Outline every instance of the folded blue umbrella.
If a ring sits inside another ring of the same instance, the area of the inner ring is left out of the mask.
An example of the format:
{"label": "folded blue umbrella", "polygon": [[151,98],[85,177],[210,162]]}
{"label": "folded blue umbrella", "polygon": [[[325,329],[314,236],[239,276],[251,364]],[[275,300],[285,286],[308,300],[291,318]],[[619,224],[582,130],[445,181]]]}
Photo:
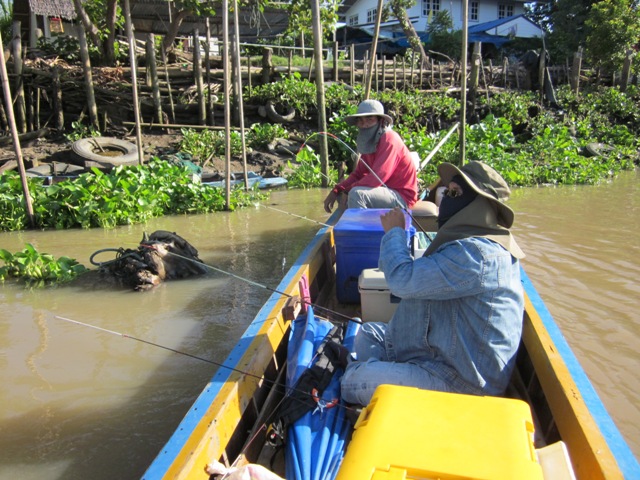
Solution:
{"label": "folded blue umbrella", "polygon": [[[352,424],[346,417],[346,409],[344,403],[340,398],[340,379],[343,373],[342,367],[336,368],[328,385],[321,394],[312,390],[314,406],[291,425],[287,431],[286,452],[286,480],[331,480],[335,478],[344,455],[346,445],[351,434]],[[293,323],[289,342],[288,357],[287,388],[293,389],[302,374],[316,363],[319,353],[334,325],[328,321],[315,316],[312,308],[308,306],[307,313],[299,316]],[[359,327],[358,323],[349,321],[344,336],[343,345],[351,351],[353,347],[353,341]]]}

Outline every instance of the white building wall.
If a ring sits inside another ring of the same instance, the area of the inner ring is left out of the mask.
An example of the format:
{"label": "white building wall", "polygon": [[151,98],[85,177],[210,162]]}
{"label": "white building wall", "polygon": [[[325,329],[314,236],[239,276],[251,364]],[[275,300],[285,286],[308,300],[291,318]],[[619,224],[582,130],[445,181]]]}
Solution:
{"label": "white building wall", "polygon": [[[524,1],[486,0],[479,0],[477,21],[469,21],[469,25],[488,22],[498,19],[499,5],[513,5],[513,15],[518,15],[524,13]],[[360,0],[351,7],[347,12],[345,16],[346,23],[349,24],[349,17],[357,14],[359,18],[358,26],[373,26],[373,23],[367,23],[367,12],[368,10],[377,8],[378,0]],[[441,0],[440,5],[440,10],[448,10],[452,19],[454,29],[458,30],[462,28],[462,2],[459,0]],[[427,30],[427,26],[428,18],[422,14],[423,7],[422,0],[416,0],[416,4],[407,11],[408,15],[412,20],[416,31],[422,32]],[[390,24],[395,24],[398,22],[392,19],[383,25],[383,28],[389,28]]]}

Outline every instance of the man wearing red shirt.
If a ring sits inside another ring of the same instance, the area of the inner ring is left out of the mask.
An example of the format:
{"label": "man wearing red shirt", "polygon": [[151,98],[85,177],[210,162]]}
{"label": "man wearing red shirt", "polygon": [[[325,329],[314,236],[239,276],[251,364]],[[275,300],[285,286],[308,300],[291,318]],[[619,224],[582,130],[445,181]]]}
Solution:
{"label": "man wearing red shirt", "polygon": [[[343,181],[337,184],[324,200],[324,209],[330,213],[339,195],[347,195],[346,204],[347,208],[392,208],[396,207],[411,208],[417,200],[417,175],[416,166],[408,149],[399,135],[391,129],[392,121],[391,117],[385,114],[383,105],[375,100],[366,100],[360,103],[356,114],[347,116],[345,120],[348,124],[357,126],[359,131],[356,141],[358,151],[361,155],[354,171]],[[340,199],[339,203],[343,204],[344,199]]]}

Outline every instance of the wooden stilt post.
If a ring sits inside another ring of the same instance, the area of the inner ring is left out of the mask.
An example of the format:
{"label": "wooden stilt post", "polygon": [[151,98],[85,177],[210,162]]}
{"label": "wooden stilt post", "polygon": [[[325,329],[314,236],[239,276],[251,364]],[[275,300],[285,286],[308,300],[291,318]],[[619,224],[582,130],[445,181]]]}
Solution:
{"label": "wooden stilt post", "polygon": [[137,63],[135,43],[135,38],[133,32],[133,27],[130,12],[130,4],[129,0],[124,0],[124,5],[125,25],[129,46],[133,95],[133,103],[136,126],[136,136],[138,152],[138,161],[141,166],[144,162],[144,155],[142,147],[142,141],[140,119],[140,115],[137,82]]}
{"label": "wooden stilt post", "polygon": [[155,41],[153,33],[147,34],[146,47],[147,64],[149,69],[149,75],[151,80],[154,109],[154,115],[156,122],[160,124],[164,123],[163,119],[158,76],[157,73],[157,68],[155,56]]}
{"label": "wooden stilt post", "polygon": [[355,85],[355,48],[354,44],[350,44],[350,85],[353,86]]}
{"label": "wooden stilt post", "polygon": [[35,218],[26,176],[26,171],[24,165],[20,142],[15,120],[13,106],[4,54],[4,49],[0,37],[0,73],[4,94],[5,106],[13,141],[14,149],[19,170],[24,197],[25,199],[26,211],[30,226],[35,228]]}
{"label": "wooden stilt post", "polygon": [[[312,23],[314,42],[314,55],[316,67],[315,86],[316,84],[316,99],[318,107],[318,126],[319,132],[327,132],[324,80],[323,63],[322,27],[320,17],[320,6],[318,0],[311,0]],[[328,150],[327,135],[320,135],[319,139],[320,153],[321,171],[323,175],[322,186],[327,188],[329,175]]]}
{"label": "wooden stilt post", "polygon": [[80,56],[83,70],[84,78],[85,91],[90,124],[95,130],[99,130],[99,125],[97,109],[94,92],[91,65],[86,35],[83,23],[79,21],[79,29],[78,27],[80,50]]}
{"label": "wooden stilt post", "polygon": [[23,70],[22,54],[21,31],[21,22],[13,22],[13,37],[11,49],[13,53],[15,81],[14,102],[15,121],[19,133],[24,133],[27,131],[26,120],[26,107],[24,93]]}
{"label": "wooden stilt post", "polygon": [[207,116],[205,104],[202,70],[202,63],[200,49],[199,32],[198,28],[194,29],[192,34],[194,47],[193,54],[193,69],[194,81],[196,86],[198,109],[198,123],[201,125],[205,125]]}
{"label": "wooden stilt post", "polygon": [[[231,172],[231,130],[230,126],[231,118],[231,108],[230,99],[228,93],[230,89],[229,54],[229,4],[228,0],[223,0],[222,4],[223,38],[223,76],[224,106],[225,138],[225,163],[226,167],[225,180],[226,191],[225,192],[225,206],[226,210],[230,210]],[[265,54],[263,58],[263,80],[265,75],[265,70],[269,70],[264,63],[267,56],[269,64],[271,60],[271,49],[265,47]],[[267,82],[268,80],[268,72],[267,74]]]}
{"label": "wooden stilt post", "polygon": [[205,58],[205,70],[207,87],[206,89],[207,93],[206,110],[206,125],[214,125],[213,97],[213,93],[211,90],[211,64],[210,60],[211,52],[210,53],[211,41],[210,20],[208,16],[205,20],[206,35]]}
{"label": "wooden stilt post", "polygon": [[246,142],[244,124],[244,113],[242,89],[242,75],[241,68],[240,43],[239,17],[238,12],[238,4],[237,0],[233,0],[234,24],[234,39],[235,53],[234,57],[237,59],[236,66],[236,81],[238,96],[238,107],[240,132],[241,136],[243,170],[245,185],[245,189],[249,190],[249,185],[247,167]]}
{"label": "wooden stilt post", "polygon": [[62,92],[60,78],[60,67],[56,65],[53,68],[53,79],[52,83],[53,93],[53,107],[55,120],[55,124],[56,128],[60,131],[64,131],[64,114],[62,104]]}
{"label": "wooden stilt post", "polygon": [[165,77],[167,86],[170,109],[171,120],[173,124],[176,122],[175,115],[175,110],[174,105],[171,88],[171,84],[169,76],[167,61],[166,51],[165,49],[164,42],[161,42],[161,47],[162,61],[164,65]]}

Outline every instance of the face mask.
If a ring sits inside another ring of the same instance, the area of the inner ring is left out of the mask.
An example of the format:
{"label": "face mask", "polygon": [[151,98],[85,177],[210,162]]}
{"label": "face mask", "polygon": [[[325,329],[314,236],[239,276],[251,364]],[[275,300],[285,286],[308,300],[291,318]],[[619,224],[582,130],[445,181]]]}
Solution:
{"label": "face mask", "polygon": [[476,198],[477,194],[460,175],[457,175],[452,178],[452,181],[458,184],[462,189],[462,194],[455,197],[452,197],[446,194],[442,198],[439,208],[438,219],[438,226],[441,227],[452,217],[461,210],[467,206]]}
{"label": "face mask", "polygon": [[360,154],[368,154],[375,153],[379,139],[384,131],[383,125],[380,122],[368,128],[361,128],[356,139],[357,149]]}

